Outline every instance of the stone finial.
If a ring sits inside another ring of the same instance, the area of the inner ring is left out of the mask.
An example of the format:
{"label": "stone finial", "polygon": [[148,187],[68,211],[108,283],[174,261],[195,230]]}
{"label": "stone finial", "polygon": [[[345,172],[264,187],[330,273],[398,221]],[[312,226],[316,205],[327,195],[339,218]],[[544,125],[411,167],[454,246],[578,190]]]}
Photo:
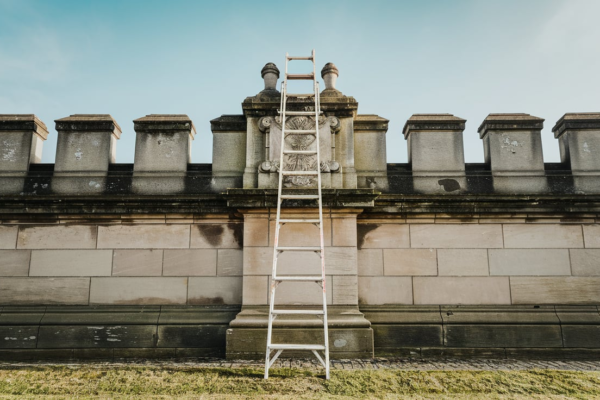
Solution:
{"label": "stone finial", "polygon": [[280,71],[274,63],[269,62],[262,68],[261,72],[261,76],[264,80],[265,90],[276,90],[277,81],[280,75]]}
{"label": "stone finial", "polygon": [[0,114],[0,173],[21,172],[27,172],[31,163],[39,163],[41,159],[43,141],[47,139],[48,131],[46,125],[33,114]]}
{"label": "stone finial", "polygon": [[321,72],[321,76],[324,80],[325,85],[327,90],[336,90],[335,86],[336,84],[337,78],[339,75],[339,71],[337,67],[333,63],[329,62],[323,68]]}

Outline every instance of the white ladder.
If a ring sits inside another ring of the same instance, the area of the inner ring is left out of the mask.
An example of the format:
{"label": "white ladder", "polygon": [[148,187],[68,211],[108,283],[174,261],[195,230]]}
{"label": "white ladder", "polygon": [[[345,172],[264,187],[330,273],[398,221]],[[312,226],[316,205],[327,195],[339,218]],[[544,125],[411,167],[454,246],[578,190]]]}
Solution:
{"label": "white ladder", "polygon": [[[279,170],[276,230],[274,243],[273,264],[270,294],[268,328],[264,379],[268,379],[269,369],[284,350],[310,350],[324,367],[326,371],[326,380],[330,376],[326,286],[323,223],[320,161],[319,118],[321,111],[320,106],[319,87],[316,77],[314,49],[309,57],[291,57],[286,52],[286,62],[284,79],[282,83],[280,115],[281,119],[280,166]],[[323,319],[324,340],[323,344],[272,344],[273,322],[277,315],[314,315]],[[276,309],[274,305],[276,288],[280,283],[289,281],[312,281],[318,283],[322,288],[322,310]],[[321,276],[304,276],[278,275],[277,270],[278,259],[280,254],[286,251],[302,251],[315,252],[320,256],[321,268]],[[310,223],[315,224],[319,227],[320,246],[292,247],[279,247],[280,228],[287,223]],[[286,117],[295,115],[314,116],[316,128],[307,130],[286,130],[291,134],[304,134],[315,135],[316,150],[285,150],[286,124]],[[281,212],[282,201],[287,199],[304,200],[317,200],[319,211],[318,219],[281,219]],[[317,176],[317,194],[283,194],[283,182],[284,176]],[[284,170],[284,155],[316,155],[316,170],[308,171],[294,171]],[[287,94],[287,80],[313,80],[313,93],[305,94]],[[287,111],[287,98],[310,98],[314,96],[314,111]],[[288,74],[288,61],[301,60],[312,61],[313,71],[309,74]],[[318,352],[323,351],[324,357]],[[271,357],[273,350],[275,354]]]}

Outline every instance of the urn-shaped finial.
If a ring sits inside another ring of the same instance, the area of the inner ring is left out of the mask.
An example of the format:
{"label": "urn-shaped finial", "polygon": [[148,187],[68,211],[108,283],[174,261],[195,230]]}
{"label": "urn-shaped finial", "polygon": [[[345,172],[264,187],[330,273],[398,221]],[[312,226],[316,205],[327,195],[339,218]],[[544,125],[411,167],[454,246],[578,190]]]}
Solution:
{"label": "urn-shaped finial", "polygon": [[265,90],[276,90],[277,81],[280,75],[280,71],[274,63],[269,62],[262,68],[261,72],[261,76],[264,80]]}
{"label": "urn-shaped finial", "polygon": [[327,89],[331,89],[335,90],[336,80],[339,75],[339,71],[337,67],[333,63],[329,62],[322,68],[321,75],[324,80],[325,85]]}

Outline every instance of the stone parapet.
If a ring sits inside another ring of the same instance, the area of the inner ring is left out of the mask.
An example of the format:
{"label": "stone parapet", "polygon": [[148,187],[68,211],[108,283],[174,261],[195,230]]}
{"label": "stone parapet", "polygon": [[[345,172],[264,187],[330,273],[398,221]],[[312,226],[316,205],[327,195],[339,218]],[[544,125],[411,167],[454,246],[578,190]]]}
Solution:
{"label": "stone parapet", "polygon": [[39,163],[41,160],[43,141],[46,140],[49,132],[45,124],[33,114],[0,114],[0,175],[4,175],[14,173],[20,173],[28,171],[30,163]]}
{"label": "stone parapet", "polygon": [[357,173],[357,188],[368,188],[386,191],[390,188],[387,176],[386,149],[386,136],[389,120],[376,115],[357,115],[354,121],[354,133],[355,165]]}

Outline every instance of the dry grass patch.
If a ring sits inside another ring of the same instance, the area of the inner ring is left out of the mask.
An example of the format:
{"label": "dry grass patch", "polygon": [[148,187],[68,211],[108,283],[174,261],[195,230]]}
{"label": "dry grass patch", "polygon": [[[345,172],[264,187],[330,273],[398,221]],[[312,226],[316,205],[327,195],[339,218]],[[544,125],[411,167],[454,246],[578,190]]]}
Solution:
{"label": "dry grass patch", "polygon": [[5,365],[0,367],[0,398],[13,399],[41,398],[48,399],[76,398],[81,399],[131,399],[135,398],[156,399],[241,399],[253,398],[276,399],[342,399],[346,398],[383,399],[405,398],[410,399],[473,399],[478,398],[501,399],[558,399],[577,398],[581,399],[600,398],[600,372],[586,372],[543,370],[515,371],[431,371],[375,370],[333,371],[331,380],[325,381],[323,376],[307,370],[291,369],[273,369],[269,380],[262,379],[263,370],[254,368],[215,368],[84,365],[23,367]]}

